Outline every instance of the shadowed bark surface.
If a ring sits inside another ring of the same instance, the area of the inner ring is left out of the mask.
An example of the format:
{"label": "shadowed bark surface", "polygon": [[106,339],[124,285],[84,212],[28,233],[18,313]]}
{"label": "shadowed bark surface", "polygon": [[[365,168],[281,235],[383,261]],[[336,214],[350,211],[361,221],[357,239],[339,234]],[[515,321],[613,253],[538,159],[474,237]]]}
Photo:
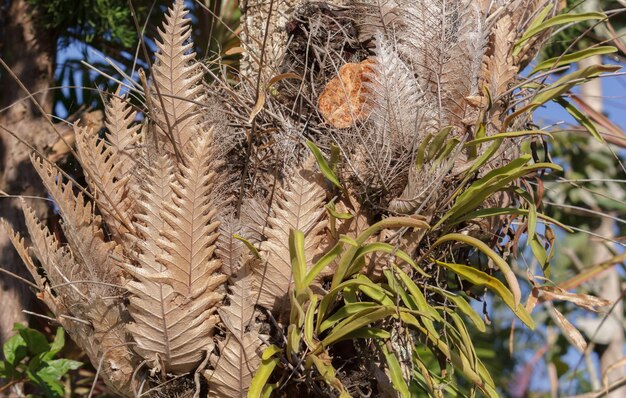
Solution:
{"label": "shadowed bark surface", "polygon": [[[50,144],[56,135],[54,131],[32,100],[23,98],[28,95],[3,67],[0,76],[0,175],[0,190],[9,195],[17,195],[46,197],[45,189],[29,161],[29,149],[19,141],[28,142],[35,149],[40,151]],[[29,6],[25,0],[15,0],[10,2],[0,19],[0,54],[9,67],[42,107],[44,112],[51,113],[54,96],[48,90],[53,79],[54,72],[56,39],[54,33],[39,29],[36,25]],[[0,342],[8,337],[15,322],[25,322],[25,316],[22,312],[22,308],[28,308],[34,296],[27,292],[27,285],[3,273],[0,279],[0,303],[4,303],[0,314]],[[28,273],[12,246],[4,230],[0,235],[0,267],[28,278]],[[5,197],[0,200],[0,217],[9,221],[17,231],[25,231],[22,212],[18,210],[18,199]],[[45,217],[48,207],[46,200],[26,199],[39,216]]]}

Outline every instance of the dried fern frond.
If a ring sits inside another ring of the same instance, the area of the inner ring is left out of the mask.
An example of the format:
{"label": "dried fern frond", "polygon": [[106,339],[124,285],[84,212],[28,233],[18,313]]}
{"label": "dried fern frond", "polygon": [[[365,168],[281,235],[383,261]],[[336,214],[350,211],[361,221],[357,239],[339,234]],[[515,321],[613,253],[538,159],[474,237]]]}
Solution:
{"label": "dried fern frond", "polygon": [[219,236],[216,242],[216,253],[222,264],[222,272],[230,277],[234,277],[239,271],[242,265],[246,263],[248,250],[243,242],[239,237],[243,238],[253,245],[258,246],[264,240],[264,236],[266,225],[266,220],[269,214],[267,207],[261,199],[252,198],[244,200],[241,209],[241,213],[239,217],[235,216],[234,212],[230,212],[219,217],[220,223],[219,232]]}
{"label": "dried fern frond", "polygon": [[157,131],[170,151],[174,149],[180,152],[184,151],[190,140],[198,134],[200,114],[198,104],[205,100],[204,88],[201,84],[203,75],[200,66],[194,59],[193,44],[189,39],[192,33],[189,26],[190,20],[184,17],[189,13],[184,6],[184,0],[176,0],[165,16],[164,27],[159,29],[159,39],[157,45],[156,61],[153,67],[154,86],[151,100],[157,110],[153,116],[158,126]]}
{"label": "dried fern frond", "polygon": [[96,297],[91,301],[87,315],[94,329],[86,337],[94,348],[96,355],[102,365],[102,370],[106,376],[107,384],[123,395],[128,395],[132,388],[134,370],[138,365],[136,356],[132,354],[131,348],[133,344],[127,332],[126,327],[129,321],[128,316],[121,300],[104,297]]}
{"label": "dried fern frond", "polygon": [[311,161],[304,166],[295,171],[277,192],[272,205],[272,215],[268,220],[268,227],[265,233],[267,240],[261,243],[261,252],[263,261],[254,265],[252,271],[254,275],[253,286],[258,297],[257,304],[269,309],[280,311],[292,283],[292,271],[290,254],[288,245],[290,230],[301,230],[305,235],[305,252],[307,258],[313,258],[316,253],[322,239],[321,232],[327,222],[321,218],[325,211],[323,205],[326,198],[326,192],[319,182],[319,177],[312,169]]}
{"label": "dried fern frond", "polygon": [[[81,192],[74,194],[74,186],[72,182],[63,183],[63,176],[56,168],[38,157],[31,157],[32,163],[50,194],[59,208],[63,220],[62,227],[76,261],[81,267],[88,280],[117,284],[119,280],[119,274],[109,254],[119,252],[121,248],[114,242],[107,241],[101,226],[101,218],[95,215],[92,204],[86,200]],[[103,295],[108,295],[110,289],[102,285],[91,288],[94,293],[98,292]]]}
{"label": "dried fern frond", "polygon": [[425,94],[410,69],[398,55],[395,48],[379,33],[376,37],[376,59],[369,81],[366,85],[370,94],[368,100],[371,105],[372,113],[368,121],[373,124],[374,134],[379,134],[379,141],[387,141],[392,145],[397,146],[396,152],[403,149],[409,152],[415,147],[419,145],[420,136],[434,131],[429,131],[427,123],[424,122],[429,111],[428,105],[422,100]]}
{"label": "dried fern frond", "polygon": [[141,124],[134,124],[137,114],[130,105],[125,97],[120,97],[120,88],[105,105],[105,125],[107,130],[106,136],[111,148],[111,154],[120,164],[116,178],[119,180],[129,174],[131,175],[129,186],[136,183],[136,175],[132,172],[137,166],[137,157],[140,151],[140,145],[143,137],[140,133],[141,128]]}
{"label": "dried fern frond", "polygon": [[245,225],[240,219],[236,217],[231,213],[220,218],[219,235],[216,242],[216,253],[222,264],[222,273],[230,276],[234,276],[240,268],[242,257],[244,253],[245,246],[243,242],[234,235],[244,236]]}
{"label": "dried fern frond", "polygon": [[252,276],[248,265],[244,265],[230,281],[230,293],[227,298],[230,305],[222,307],[218,310],[220,318],[228,333],[224,340],[218,342],[220,356],[213,359],[212,364],[214,370],[204,372],[209,384],[209,393],[221,397],[246,397],[254,374],[261,363],[260,352],[263,346],[254,317],[255,296],[252,289]]}
{"label": "dried fern frond", "polygon": [[5,219],[0,219],[0,223],[7,234],[18,254],[26,266],[34,281],[39,290],[37,294],[39,299],[42,300],[55,314],[59,309],[60,303],[58,303],[58,299],[52,294],[50,287],[45,284],[46,280],[39,273],[36,265],[28,252],[28,248],[25,243],[25,239],[19,233],[15,231]]}
{"label": "dried fern frond", "polygon": [[[78,263],[69,247],[60,244],[48,230],[36,217],[34,212],[24,204],[25,219],[33,244],[33,249],[44,270],[48,282],[41,285],[42,291],[39,295],[56,316],[58,320],[71,336],[87,354],[94,365],[100,366],[105,381],[112,390],[124,395],[129,395],[131,389],[131,380],[134,367],[134,357],[131,353],[121,307],[121,301],[113,295],[119,290],[107,285],[99,284],[99,280],[90,279],[94,276]],[[31,263],[31,272],[38,273]]]}
{"label": "dried fern frond", "polygon": [[138,227],[143,235],[139,238],[151,243],[141,243],[137,267],[129,264],[124,266],[136,280],[127,282],[127,288],[131,293],[129,311],[135,322],[128,326],[138,345],[138,349],[153,367],[175,372],[189,371],[201,361],[204,351],[211,351],[213,346],[212,336],[213,328],[218,321],[215,310],[223,295],[217,291],[225,281],[226,276],[217,274],[222,264],[213,257],[218,224],[214,220],[216,210],[211,202],[212,192],[215,182],[215,164],[212,154],[213,142],[208,131],[208,137],[200,137],[194,145],[190,145],[184,159],[187,166],[179,165],[179,171],[174,173],[175,179],[170,178],[173,168],[167,164],[167,156],[158,159],[139,203],[143,211],[139,219],[143,224]]}
{"label": "dried fern frond", "polygon": [[451,124],[462,126],[466,111],[466,105],[464,98],[476,92],[478,86],[477,82],[484,53],[485,35],[483,24],[484,17],[481,13],[476,2],[465,0],[450,1],[446,0],[432,0],[417,2],[403,0],[398,2],[398,17],[394,22],[393,34],[398,42],[398,47],[402,54],[409,62],[417,74],[422,86],[429,93],[427,100],[436,103],[438,125],[439,129]]}
{"label": "dried fern frond", "polygon": [[421,214],[428,214],[432,213],[430,208],[425,207],[432,207],[432,196],[438,197],[438,195],[432,195],[435,190],[440,187],[438,185],[444,177],[448,169],[441,166],[426,165],[419,171],[414,167],[410,170],[406,186],[401,195],[393,199],[389,204],[389,211],[399,214],[412,214],[419,209]]}
{"label": "dried fern frond", "polygon": [[129,197],[129,181],[132,175],[123,172],[124,163],[113,153],[114,147],[108,146],[104,140],[100,139],[95,131],[82,127],[74,127],[80,161],[91,192],[98,207],[103,213],[111,232],[118,242],[123,242],[123,237],[127,232],[131,232],[133,228],[130,222],[132,218],[133,203]]}
{"label": "dried fern frond", "polygon": [[25,221],[32,243],[32,250],[41,264],[46,276],[63,306],[65,311],[77,307],[85,307],[89,302],[89,286],[82,283],[75,284],[72,282],[89,280],[89,273],[77,264],[69,248],[60,244],[54,235],[50,233],[47,227],[41,223],[31,208],[23,204]]}
{"label": "dried fern frond", "polygon": [[[512,29],[513,25],[510,15],[506,15],[497,21],[493,34],[493,54],[486,60],[484,74],[485,82],[492,97],[498,100],[508,89],[510,84],[516,78],[518,70],[514,64],[511,52],[516,32]],[[491,111],[492,116],[491,121],[495,126],[496,130],[499,131],[501,126],[500,117],[503,111],[501,102],[495,104],[496,109]]]}

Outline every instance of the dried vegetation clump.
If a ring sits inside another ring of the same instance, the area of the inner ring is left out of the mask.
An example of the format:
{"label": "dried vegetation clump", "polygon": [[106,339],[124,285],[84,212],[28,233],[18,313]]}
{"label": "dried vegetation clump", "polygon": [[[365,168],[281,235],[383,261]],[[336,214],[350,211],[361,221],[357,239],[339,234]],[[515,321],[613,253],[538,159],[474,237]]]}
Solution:
{"label": "dried vegetation clump", "polygon": [[[492,396],[496,390],[472,348],[464,346],[462,321],[449,312],[457,306],[473,312],[459,292],[474,285],[492,285],[521,320],[532,327],[532,321],[520,303],[519,284],[501,256],[508,248],[489,249],[506,230],[511,216],[472,217],[476,209],[520,206],[518,178],[550,165],[532,166],[519,152],[519,139],[501,140],[499,133],[520,130],[530,116],[525,113],[511,117],[516,98],[517,73],[533,56],[546,32],[517,47],[513,47],[539,12],[557,1],[391,1],[376,5],[356,3],[339,8],[315,2],[299,7],[285,27],[289,40],[279,58],[261,61],[269,55],[247,54],[252,69],[238,81],[214,75],[212,84],[203,83],[205,71],[194,55],[183,0],[177,0],[165,16],[149,84],[144,87],[145,108],[136,109],[117,91],[106,104],[106,138],[78,124],[74,127],[78,157],[88,182],[84,189],[39,156],[31,158],[63,217],[63,240],[49,232],[24,204],[31,245],[30,252],[18,234],[10,235],[41,290],[37,293],[95,365],[111,390],[122,396],[133,396],[151,389],[158,395],[182,395],[190,389],[220,397],[244,396],[252,386],[255,393],[281,381],[283,394],[306,391],[311,397],[366,393],[387,397],[402,389],[397,377],[418,380],[422,389],[434,396],[443,396],[431,371],[400,347],[425,345],[442,364],[452,363],[472,386]],[[499,168],[512,163],[522,171],[510,178]],[[488,262],[503,273],[506,286],[493,277]],[[439,328],[451,334],[449,342],[436,338]],[[464,265],[471,256],[480,257],[483,265]],[[485,327],[479,317],[470,317],[479,329]],[[447,275],[454,272],[470,283]]]}

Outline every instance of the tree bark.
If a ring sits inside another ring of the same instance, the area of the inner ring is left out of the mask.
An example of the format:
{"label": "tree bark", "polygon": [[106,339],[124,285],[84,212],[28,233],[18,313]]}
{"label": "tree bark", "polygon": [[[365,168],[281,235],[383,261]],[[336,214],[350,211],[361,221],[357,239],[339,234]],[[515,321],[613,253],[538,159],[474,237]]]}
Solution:
{"label": "tree bark", "polygon": [[[20,141],[26,142],[38,151],[43,151],[55,138],[54,130],[33,100],[27,98],[27,93],[7,70],[0,70],[0,159],[0,190],[9,195],[21,195],[27,197],[46,197],[45,191],[29,159],[30,149]],[[12,0],[2,13],[0,27],[0,52],[2,59],[39,104],[44,113],[52,113],[53,96],[49,89],[54,78],[56,42],[55,35],[38,27],[26,0]],[[14,322],[27,322],[22,310],[29,307],[34,297],[23,283],[5,274],[0,274],[0,301],[3,307],[0,313],[0,342],[13,334],[11,330]],[[26,270],[4,231],[0,235],[0,267],[28,278]],[[24,232],[25,228],[19,200],[12,197],[0,197],[0,217],[6,219],[17,231]],[[26,199],[28,203],[44,219],[48,209],[47,201],[39,199]]]}
{"label": "tree bark", "polygon": [[[268,76],[262,76],[263,79],[270,80],[271,74],[278,75],[278,70],[288,44],[287,39],[286,26],[300,6],[310,2],[306,0],[241,0],[240,5],[242,13],[241,22],[243,30],[242,42],[247,52],[242,61],[241,70],[243,75],[254,79],[258,77],[259,70],[267,71]],[[323,3],[332,6],[344,6],[349,0],[328,0]],[[263,68],[259,68],[262,63]]]}

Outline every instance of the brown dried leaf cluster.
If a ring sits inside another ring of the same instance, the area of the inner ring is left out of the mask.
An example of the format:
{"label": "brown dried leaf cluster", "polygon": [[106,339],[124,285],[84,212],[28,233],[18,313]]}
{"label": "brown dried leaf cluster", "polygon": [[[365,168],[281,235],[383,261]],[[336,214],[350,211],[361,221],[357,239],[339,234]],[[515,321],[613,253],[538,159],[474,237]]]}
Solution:
{"label": "brown dried leaf cluster", "polygon": [[352,127],[358,123],[364,121],[367,117],[369,112],[368,103],[368,92],[366,83],[372,71],[372,61],[366,60],[360,63],[348,63],[343,65],[339,70],[339,74],[328,83],[321,94],[318,101],[318,107],[320,112],[324,118],[332,127],[340,129]]}

